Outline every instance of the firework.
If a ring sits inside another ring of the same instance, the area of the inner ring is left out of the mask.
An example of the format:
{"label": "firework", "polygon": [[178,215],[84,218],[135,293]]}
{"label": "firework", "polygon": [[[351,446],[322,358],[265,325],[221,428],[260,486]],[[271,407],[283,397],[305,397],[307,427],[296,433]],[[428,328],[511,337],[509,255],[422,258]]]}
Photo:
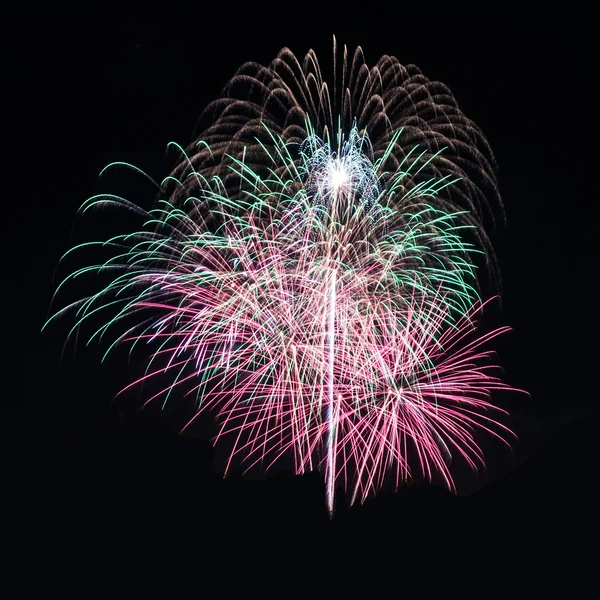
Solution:
{"label": "firework", "polygon": [[[258,463],[268,467],[284,455],[292,456],[297,473],[320,468],[325,474],[328,510],[333,512],[337,482],[349,489],[351,501],[363,500],[391,478],[396,486],[412,476],[439,477],[452,490],[451,457],[460,455],[474,470],[485,463],[475,432],[485,430],[504,439],[511,432],[489,416],[491,391],[508,388],[493,374],[488,343],[505,329],[477,336],[476,316],[483,305],[478,296],[473,255],[491,252],[481,220],[486,186],[496,195],[492,156],[480,131],[462,115],[447,88],[427,81],[414,67],[404,67],[388,56],[369,71],[359,50],[348,68],[345,49],[340,83],[331,98],[312,52],[301,66],[289,51],[283,51],[270,67],[245,65],[228,85],[224,97],[209,107],[213,120],[201,139],[181,154],[181,162],[161,185],[161,199],[150,212],[109,193],[88,199],[81,211],[111,204],[144,217],[141,230],[98,243],[116,250],[106,262],[75,271],[64,283],[85,273],[113,273],[112,282],[92,295],[60,310],[53,318],[69,312],[77,314],[72,333],[96,313],[111,315],[90,339],[102,337],[133,316],[135,324],[116,334],[107,351],[126,341],[154,348],[145,377],[127,387],[158,374],[170,373],[169,385],[146,401],[166,401],[175,393],[191,398],[200,413],[208,410],[220,417],[218,439],[229,439],[230,462],[239,455],[251,467]],[[466,241],[465,230],[473,231],[481,246]],[[233,93],[243,83],[248,96],[242,100]]]}
{"label": "firework", "polygon": [[[453,181],[444,194],[435,196],[436,206],[447,213],[462,212],[461,221],[472,228],[472,233],[485,253],[487,272],[495,285],[499,284],[499,272],[484,221],[494,224],[498,217],[503,221],[504,213],[497,186],[495,158],[481,129],[461,111],[452,93],[443,83],[429,80],[415,65],[402,65],[394,56],[383,56],[370,68],[366,63],[362,49],[358,46],[351,58],[346,47],[339,51],[334,37],[333,82],[326,82],[314,50],[310,50],[301,62],[287,47],[267,66],[252,62],[244,64],[230,80],[220,97],[205,109],[199,122],[208,124],[196,141],[187,148],[186,160],[180,162],[173,174],[178,184],[170,196],[174,202],[185,201],[197,184],[192,173],[209,179],[218,173],[228,195],[234,198],[239,188],[239,172],[234,163],[241,157],[255,172],[266,175],[271,171],[286,170],[288,160],[301,161],[299,157],[286,156],[281,163],[273,163],[279,138],[289,145],[301,144],[316,133],[332,146],[338,145],[336,137],[356,126],[360,133],[367,133],[372,143],[371,152],[382,173],[397,173],[410,166],[411,174],[401,182],[406,192],[428,181]],[[397,196],[406,202],[405,210],[414,211],[417,202],[428,198],[417,191],[414,197],[406,193]]]}

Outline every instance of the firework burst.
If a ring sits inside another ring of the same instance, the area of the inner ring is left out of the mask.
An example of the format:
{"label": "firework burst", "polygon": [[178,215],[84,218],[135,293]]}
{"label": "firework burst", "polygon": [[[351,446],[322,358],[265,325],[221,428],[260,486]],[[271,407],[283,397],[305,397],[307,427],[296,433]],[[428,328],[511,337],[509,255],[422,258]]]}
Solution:
{"label": "firework burst", "polygon": [[[167,400],[176,392],[196,402],[197,414],[209,410],[221,418],[217,440],[226,437],[231,445],[229,463],[239,454],[250,466],[259,463],[267,467],[284,455],[292,456],[297,473],[320,468],[325,474],[328,511],[333,512],[337,482],[351,492],[351,503],[377,491],[390,476],[397,487],[410,476],[439,477],[452,489],[451,457],[460,456],[475,470],[485,464],[475,433],[483,429],[503,439],[511,432],[489,416],[491,391],[509,388],[493,374],[488,343],[505,328],[478,337],[475,317],[482,306],[477,290],[473,255],[491,251],[480,219],[486,186],[495,192],[491,153],[480,131],[462,115],[446,87],[429,82],[414,67],[402,68],[396,60],[385,56],[373,70],[366,69],[359,50],[348,67],[345,49],[341,80],[331,99],[312,52],[301,66],[289,51],[283,51],[270,67],[245,65],[232,80],[222,98],[208,108],[214,120],[163,183],[158,205],[148,213],[122,198],[105,194],[88,199],[82,211],[111,204],[144,217],[142,229],[98,244],[116,249],[110,260],[75,271],[63,284],[85,273],[108,272],[115,275],[107,286],[56,313],[76,312],[74,331],[96,313],[111,315],[90,338],[103,337],[133,315],[136,324],[115,336],[106,353],[121,342],[146,343],[154,348],[145,379],[169,372],[170,384],[147,401]],[[480,248],[464,240],[464,229],[476,232]],[[250,96],[241,101],[234,93],[242,83]],[[332,118],[339,103],[337,125]]]}

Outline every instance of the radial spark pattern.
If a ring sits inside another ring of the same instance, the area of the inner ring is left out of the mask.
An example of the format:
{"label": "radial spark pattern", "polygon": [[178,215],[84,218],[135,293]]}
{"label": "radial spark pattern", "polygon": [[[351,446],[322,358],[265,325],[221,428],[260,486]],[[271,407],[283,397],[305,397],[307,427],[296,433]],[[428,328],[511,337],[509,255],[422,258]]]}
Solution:
{"label": "radial spark pattern", "polygon": [[[108,261],[76,271],[64,283],[85,273],[112,273],[109,285],[56,313],[76,312],[75,331],[93,315],[108,314],[107,322],[90,337],[103,337],[133,316],[135,324],[117,333],[107,352],[120,342],[146,343],[154,349],[145,379],[162,372],[172,374],[165,389],[146,401],[166,401],[175,394],[188,396],[200,412],[209,410],[220,417],[218,439],[230,444],[230,462],[238,456],[249,464],[271,465],[284,454],[293,457],[297,473],[320,468],[325,474],[328,509],[333,513],[336,485],[345,485],[352,501],[363,500],[390,479],[397,485],[412,476],[438,477],[452,490],[451,460],[456,455],[476,469],[484,464],[476,433],[485,430],[504,440],[509,431],[491,417],[490,392],[508,388],[493,374],[488,343],[504,329],[477,336],[475,318],[482,305],[477,292],[473,255],[491,252],[481,220],[488,190],[496,200],[492,155],[480,131],[461,113],[447,87],[427,81],[415,67],[402,67],[395,59],[384,56],[373,70],[366,67],[359,49],[350,64],[345,57],[331,98],[312,51],[301,65],[287,49],[269,66],[245,65],[232,80],[222,98],[209,107],[212,123],[161,186],[161,201],[148,213],[117,195],[94,196],[81,209],[114,205],[145,217],[141,230],[98,243],[116,250]],[[480,248],[466,241],[466,230],[475,232]]]}

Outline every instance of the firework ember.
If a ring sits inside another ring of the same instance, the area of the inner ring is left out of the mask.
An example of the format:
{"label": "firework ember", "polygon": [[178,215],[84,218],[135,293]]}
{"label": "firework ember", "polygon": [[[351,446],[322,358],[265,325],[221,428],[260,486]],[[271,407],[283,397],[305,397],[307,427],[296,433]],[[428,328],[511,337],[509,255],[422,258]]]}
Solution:
{"label": "firework ember", "polygon": [[506,440],[512,433],[490,415],[501,412],[491,401],[491,391],[509,389],[494,373],[489,343],[506,328],[478,335],[476,317],[482,307],[475,265],[477,253],[484,257],[489,273],[496,277],[495,259],[484,226],[485,213],[494,214],[488,200],[499,205],[492,154],[480,130],[462,114],[447,87],[427,80],[417,69],[385,56],[369,70],[359,48],[350,62],[344,48],[342,63],[334,63],[335,81],[330,89],[323,81],[315,54],[310,52],[301,65],[287,49],[268,67],[245,64],[206,112],[211,121],[198,140],[181,153],[181,161],[160,186],[159,202],[148,212],[122,198],[107,193],[86,200],[81,211],[110,206],[133,212],[143,219],[140,229],[97,244],[116,250],[107,261],[75,271],[61,286],[85,273],[107,272],[111,282],[91,295],[63,308],[52,317],[75,313],[74,333],[93,315],[107,314],[105,325],[91,334],[91,340],[117,331],[106,353],[122,342],[145,343],[153,350],[145,376],[128,387],[159,374],[170,374],[167,387],[146,400],[165,402],[175,394],[188,397],[199,413],[209,410],[220,418],[217,442],[229,445],[229,459],[268,467],[285,455],[293,458],[297,474],[318,468],[325,476],[327,509],[333,514],[336,486],[347,488],[351,502],[363,501],[391,480],[396,488],[411,477],[437,478],[454,490],[450,464],[455,456],[477,470],[485,464],[476,436],[482,431]]}

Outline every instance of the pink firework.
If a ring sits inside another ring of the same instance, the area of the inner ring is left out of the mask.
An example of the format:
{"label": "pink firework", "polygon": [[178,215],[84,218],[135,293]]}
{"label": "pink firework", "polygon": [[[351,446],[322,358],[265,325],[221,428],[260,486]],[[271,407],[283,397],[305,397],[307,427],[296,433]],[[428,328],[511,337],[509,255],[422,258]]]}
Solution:
{"label": "pink firework", "polygon": [[[269,129],[269,119],[259,125],[269,144],[258,141],[258,155],[226,155],[217,141],[214,153],[206,143],[165,180],[161,193],[174,183],[175,189],[149,213],[114,195],[92,197],[83,207],[116,205],[147,217],[143,229],[109,240],[118,253],[103,264],[78,270],[71,277],[102,270],[116,275],[106,288],[56,313],[78,308],[75,329],[97,312],[113,311],[109,320],[90,337],[99,337],[133,314],[139,323],[119,334],[108,350],[123,341],[145,342],[156,347],[146,375],[126,389],[158,374],[170,374],[169,384],[146,402],[179,393],[195,400],[198,414],[210,410],[220,422],[217,441],[227,438],[230,448],[227,470],[237,457],[248,465],[269,467],[283,456],[292,456],[297,474],[319,468],[325,475],[328,511],[333,514],[337,485],[349,491],[351,504],[374,494],[390,479],[396,487],[411,477],[437,478],[454,490],[450,466],[455,456],[476,470],[485,465],[477,435],[484,431],[505,441],[512,433],[491,415],[503,412],[491,403],[491,392],[511,389],[495,375],[489,345],[506,327],[478,336],[475,318],[484,305],[478,297],[472,256],[477,250],[462,237],[465,228],[477,229],[477,238],[488,244],[476,216],[446,198],[454,184],[466,176],[466,164],[455,156],[434,167],[440,152],[429,143],[424,152],[401,145],[401,129],[387,137],[377,153],[368,136],[353,125],[346,134],[339,128],[332,143],[329,129],[321,140],[304,114],[306,135],[299,144]],[[432,126],[427,132],[437,139],[450,129]],[[210,155],[217,167],[193,166]],[[474,186],[468,182],[457,189],[460,199]],[[453,108],[458,141],[461,122]],[[244,136],[255,127],[245,124]]]}

